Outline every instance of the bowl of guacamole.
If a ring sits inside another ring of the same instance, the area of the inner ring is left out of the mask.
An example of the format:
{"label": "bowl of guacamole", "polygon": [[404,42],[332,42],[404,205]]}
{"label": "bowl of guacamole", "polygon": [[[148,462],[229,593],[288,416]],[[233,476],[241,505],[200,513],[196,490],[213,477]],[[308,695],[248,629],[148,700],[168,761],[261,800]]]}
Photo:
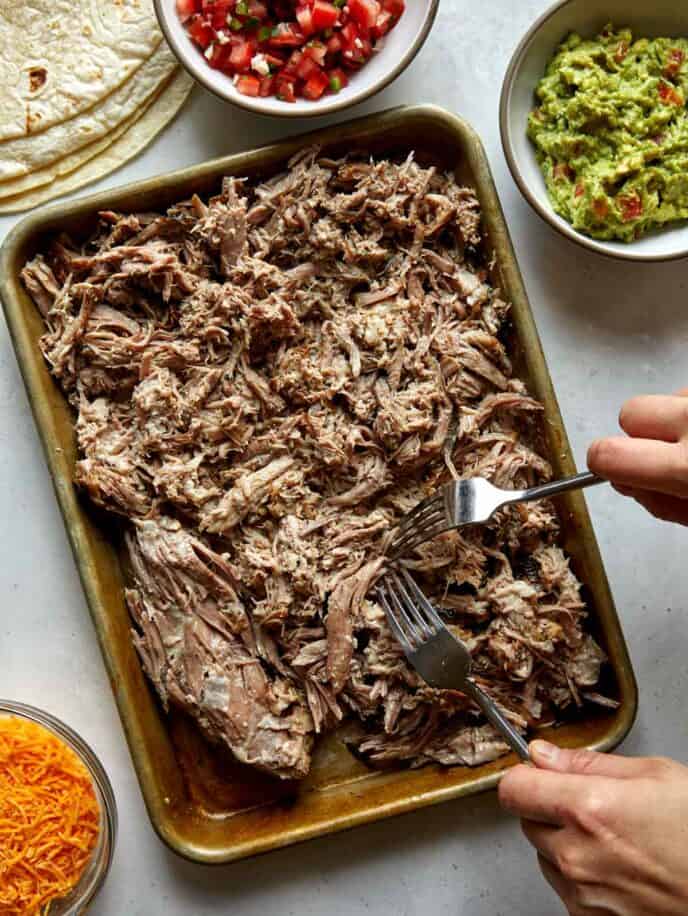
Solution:
{"label": "bowl of guacamole", "polygon": [[603,254],[638,260],[661,260],[688,256],[688,5],[654,0],[653,4],[611,1],[603,5],[584,0],[563,0],[545,14],[528,33],[513,56],[502,91],[500,123],[507,162],[522,192],[538,213],[563,234]]}

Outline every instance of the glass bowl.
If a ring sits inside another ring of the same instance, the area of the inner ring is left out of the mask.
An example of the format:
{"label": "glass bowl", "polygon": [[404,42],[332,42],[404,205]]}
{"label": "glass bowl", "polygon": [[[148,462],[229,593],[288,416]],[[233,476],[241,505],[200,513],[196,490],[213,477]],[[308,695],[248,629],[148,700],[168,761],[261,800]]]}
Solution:
{"label": "glass bowl", "polygon": [[79,882],[67,897],[57,899],[50,905],[50,916],[79,916],[87,911],[89,905],[104,883],[112,861],[117,829],[117,810],[111,783],[95,753],[79,735],[64,723],[46,712],[25,704],[0,699],[0,717],[14,716],[38,724],[53,734],[71,749],[89,772],[100,812],[100,824],[99,839]]}

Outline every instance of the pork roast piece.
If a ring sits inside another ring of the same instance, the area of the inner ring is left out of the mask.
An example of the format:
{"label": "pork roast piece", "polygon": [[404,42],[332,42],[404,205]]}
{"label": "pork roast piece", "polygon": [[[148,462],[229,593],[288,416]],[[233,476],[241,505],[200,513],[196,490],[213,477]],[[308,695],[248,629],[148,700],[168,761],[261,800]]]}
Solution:
{"label": "pork roast piece", "polygon": [[[501,486],[528,486],[547,478],[551,470],[539,451],[539,406],[514,376],[503,336],[509,306],[489,284],[481,252],[480,214],[476,195],[449,175],[413,161],[330,160],[311,148],[295,157],[285,172],[258,184],[227,178],[216,198],[184,200],[164,214],[102,212],[98,232],[84,243],[60,236],[24,267],[24,281],[47,323],[42,352],[78,415],[76,481],[97,504],[125,519],[132,583],[127,592],[136,650],[164,705],[174,703],[193,715],[209,739],[226,744],[239,760],[289,779],[307,774],[314,737],[353,715],[364,724],[354,750],[374,764],[479,764],[506,750],[466,696],[430,690],[409,668],[373,595],[386,539],[399,517],[451,474],[487,476]],[[605,656],[584,627],[586,614],[578,583],[556,541],[559,527],[551,506],[544,502],[505,510],[487,527],[443,536],[419,548],[408,561],[453,628],[471,645],[478,680],[520,728],[557,721],[568,705],[613,702],[593,690]]]}

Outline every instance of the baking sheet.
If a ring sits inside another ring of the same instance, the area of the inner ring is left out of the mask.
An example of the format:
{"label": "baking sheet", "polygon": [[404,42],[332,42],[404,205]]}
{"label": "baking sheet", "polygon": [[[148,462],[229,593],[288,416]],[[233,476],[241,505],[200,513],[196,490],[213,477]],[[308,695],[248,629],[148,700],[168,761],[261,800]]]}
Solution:
{"label": "baking sheet", "polygon": [[[434,106],[402,107],[281,142],[40,210],[26,217],[8,236],[0,253],[0,294],[20,365],[150,818],[161,839],[185,858],[207,863],[225,862],[494,787],[502,771],[517,762],[513,754],[476,768],[430,766],[416,770],[372,771],[350,754],[345,745],[347,724],[318,743],[310,776],[300,783],[284,783],[239,764],[227,752],[208,746],[187,717],[177,711],[165,716],[143,673],[129,635],[130,622],[124,601],[118,525],[81,498],[71,483],[76,451],[71,409],[48,371],[37,345],[44,323],[18,278],[21,268],[55,230],[84,236],[94,230],[98,210],[159,210],[196,192],[201,196],[218,192],[223,174],[269,176],[303,145],[316,142],[334,154],[359,151],[391,156],[415,150],[418,160],[455,171],[459,181],[475,187],[482,206],[488,256],[497,255],[491,279],[513,303],[511,353],[517,373],[545,406],[546,453],[556,477],[576,473],[551,382],[482,144],[466,122]],[[637,687],[582,493],[570,493],[557,498],[565,546],[590,608],[592,630],[609,656],[601,689],[621,702],[617,711],[587,706],[564,726],[538,733],[567,746],[609,750],[621,741],[631,727],[637,707]]]}

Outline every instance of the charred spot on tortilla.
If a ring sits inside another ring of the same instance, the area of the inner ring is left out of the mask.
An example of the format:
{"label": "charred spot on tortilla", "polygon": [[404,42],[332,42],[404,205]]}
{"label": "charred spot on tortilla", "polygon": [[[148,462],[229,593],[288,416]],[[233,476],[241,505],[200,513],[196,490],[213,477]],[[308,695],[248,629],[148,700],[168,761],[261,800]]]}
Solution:
{"label": "charred spot on tortilla", "polygon": [[30,93],[35,94],[45,85],[48,74],[46,68],[41,66],[31,68],[28,72],[29,84],[29,89]]}
{"label": "charred spot on tortilla", "polygon": [[32,111],[31,106],[27,104],[26,113],[26,133],[31,134],[42,119],[42,117],[39,111]]}

